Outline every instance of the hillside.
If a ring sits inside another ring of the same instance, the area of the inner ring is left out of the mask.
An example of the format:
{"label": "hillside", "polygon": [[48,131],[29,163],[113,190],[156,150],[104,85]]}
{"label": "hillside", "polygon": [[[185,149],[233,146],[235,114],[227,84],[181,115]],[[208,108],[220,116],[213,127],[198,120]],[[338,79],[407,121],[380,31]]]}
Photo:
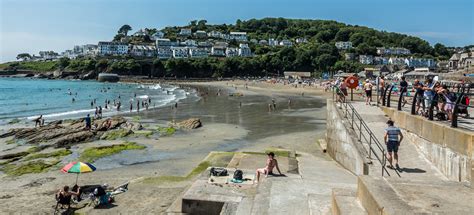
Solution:
{"label": "hillside", "polygon": [[[432,47],[427,41],[417,37],[396,33],[380,31],[366,27],[341,23],[335,21],[274,18],[266,18],[262,19],[252,19],[245,21],[237,20],[235,24],[208,25],[206,20],[195,20],[184,26],[165,27],[164,29],[146,29],[152,32],[161,31],[165,33],[165,37],[174,40],[179,39],[184,40],[178,34],[181,28],[189,28],[194,32],[201,30],[208,32],[215,31],[226,33],[233,31],[247,32],[249,40],[267,40],[271,38],[282,40],[286,39],[293,41],[299,38],[304,38],[309,42],[294,45],[290,47],[282,46],[267,46],[256,43],[248,43],[255,56],[250,58],[231,57],[222,59],[212,58],[179,59],[159,60],[154,60],[155,71],[149,71],[155,76],[201,77],[240,76],[261,76],[269,74],[280,74],[284,71],[295,70],[321,72],[343,70],[349,72],[359,71],[365,66],[356,61],[346,61],[343,53],[353,53],[357,55],[376,55],[376,47],[402,47],[410,50],[414,57],[434,58],[440,60],[447,60],[452,53],[442,44],[437,44]],[[102,60],[100,66],[96,59],[85,63],[80,60],[71,61],[71,65],[64,65],[71,69],[85,68],[89,70],[93,68],[103,70],[123,74],[149,73],[140,69],[131,57],[123,57],[121,61],[106,61]],[[350,41],[354,47],[343,51],[339,50],[335,47],[336,41]],[[140,38],[132,37],[132,43],[147,42],[151,43],[150,38]],[[122,34],[116,34],[114,40],[119,40]],[[237,45],[237,41],[230,41],[230,45]],[[24,67],[21,62],[18,68]],[[88,64],[82,67],[81,64]]]}

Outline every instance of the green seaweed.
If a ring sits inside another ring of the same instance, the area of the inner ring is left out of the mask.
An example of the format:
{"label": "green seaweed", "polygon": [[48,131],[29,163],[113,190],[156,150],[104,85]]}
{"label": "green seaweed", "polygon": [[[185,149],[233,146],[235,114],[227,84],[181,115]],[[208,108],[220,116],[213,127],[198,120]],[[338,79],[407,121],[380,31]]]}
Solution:
{"label": "green seaweed", "polygon": [[242,152],[245,154],[263,155],[267,155],[268,153],[272,152],[276,155],[274,156],[285,157],[290,157],[290,151],[282,150],[278,150],[274,149],[274,150],[267,149],[265,152]]}
{"label": "green seaweed", "polygon": [[176,131],[177,130],[173,127],[157,127],[158,132],[159,130],[160,136],[169,136],[173,135]]}
{"label": "green seaweed", "polygon": [[111,130],[106,132],[101,138],[101,139],[108,140],[116,140],[116,139],[125,137],[134,132],[129,131],[131,130],[123,129],[118,129],[116,130]]}
{"label": "green seaweed", "polygon": [[125,150],[136,150],[145,149],[146,147],[138,144],[134,142],[124,142],[123,144],[113,145],[107,146],[93,147],[85,149],[82,153],[79,158],[79,160],[86,162],[93,162],[98,159],[104,157],[119,153]]}
{"label": "green seaweed", "polygon": [[13,138],[11,139],[10,139],[5,142],[7,145],[11,144],[15,144],[16,142],[17,141]]}
{"label": "green seaweed", "polygon": [[7,164],[2,167],[1,170],[2,171],[8,175],[13,176],[18,176],[31,173],[40,173],[48,171],[51,167],[55,166],[55,165],[61,161],[57,160],[56,160],[52,162],[47,162],[40,160],[38,161],[34,161],[26,163],[18,164],[19,165],[11,164]]}
{"label": "green seaweed", "polygon": [[141,119],[141,117],[139,116],[133,116],[132,119],[134,122],[139,122]]}
{"label": "green seaweed", "polygon": [[62,157],[66,156],[72,153],[70,150],[66,149],[61,149],[52,152],[46,153],[38,153],[32,154],[24,158],[25,161],[34,160],[34,159],[43,158],[49,158],[53,157],[54,158],[58,158],[58,159]]}
{"label": "green seaweed", "polygon": [[153,135],[153,131],[149,130],[138,130],[134,132],[134,135],[136,136],[140,136],[151,137],[149,136]]}
{"label": "green seaweed", "polygon": [[185,176],[169,176],[149,177],[144,179],[143,182],[145,183],[160,184],[170,182],[180,182],[190,180],[204,171],[208,168],[212,166],[224,166],[230,161],[234,154],[233,152],[211,152],[203,161],[190,172]]}

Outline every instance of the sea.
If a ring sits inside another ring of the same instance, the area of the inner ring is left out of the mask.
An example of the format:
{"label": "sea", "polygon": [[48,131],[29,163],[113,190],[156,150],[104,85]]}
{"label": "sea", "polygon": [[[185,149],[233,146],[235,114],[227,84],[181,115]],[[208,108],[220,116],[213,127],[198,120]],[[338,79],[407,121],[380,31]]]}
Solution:
{"label": "sea", "polygon": [[[187,97],[191,93],[172,85],[148,84],[124,83],[106,83],[94,81],[70,80],[56,80],[2,77],[0,80],[0,124],[5,124],[17,119],[21,121],[26,121],[34,119],[40,115],[47,121],[60,119],[79,118],[90,114],[94,117],[95,107],[102,107],[104,116],[130,112],[130,103],[133,103],[133,111],[136,111],[136,103],[150,100],[149,109],[161,107],[172,104]],[[121,102],[121,107],[119,112],[114,104],[115,103]],[[110,99],[110,104],[105,109],[105,101]],[[144,106],[139,108],[144,111]]]}

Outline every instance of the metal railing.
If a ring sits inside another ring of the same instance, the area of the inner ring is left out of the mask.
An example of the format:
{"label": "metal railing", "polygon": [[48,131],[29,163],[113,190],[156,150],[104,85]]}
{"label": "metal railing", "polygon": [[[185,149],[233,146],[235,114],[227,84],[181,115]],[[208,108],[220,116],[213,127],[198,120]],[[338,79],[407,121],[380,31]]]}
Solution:
{"label": "metal railing", "polygon": [[[441,102],[441,95],[434,93],[433,99],[428,99],[428,107],[425,107],[425,102],[427,99],[419,92],[415,92],[414,96],[408,96],[406,92],[410,89],[406,88],[399,88],[397,92],[399,93],[399,97],[397,101],[397,110],[402,112],[402,107],[404,102],[408,103],[407,99],[412,98],[411,107],[410,111],[411,115],[417,115],[417,109],[420,109],[420,106],[423,106],[423,110],[425,110],[426,116],[428,120],[434,120],[434,110],[436,109],[438,103],[442,103],[446,104],[453,105],[451,120],[450,125],[454,128],[458,128],[458,120],[460,113],[460,109],[468,111],[467,108],[474,108],[468,104],[462,104],[462,99],[465,99],[465,96],[472,96],[473,94],[471,91],[474,85],[470,84],[466,84],[464,85],[460,85],[450,86],[452,92],[455,92],[457,97],[454,102]],[[390,102],[392,101],[391,96],[394,91],[395,83],[392,83],[385,87],[385,88],[382,92],[382,106],[390,107]],[[443,112],[443,110],[438,110],[438,112]]]}
{"label": "metal railing", "polygon": [[[364,147],[368,153],[368,157],[371,161],[373,156],[375,156],[376,160],[380,163],[382,176],[383,177],[385,172],[389,177],[390,175],[386,167],[387,157],[385,147],[383,146],[363,119],[351,103],[347,102],[347,99],[342,99],[341,97],[345,96],[337,86],[333,86],[333,100],[337,105],[338,101],[341,104],[342,112],[345,118],[349,120],[350,125],[352,129],[356,132],[358,140],[362,145],[363,140],[368,143],[368,148]],[[395,171],[399,177],[401,177],[397,169]]]}

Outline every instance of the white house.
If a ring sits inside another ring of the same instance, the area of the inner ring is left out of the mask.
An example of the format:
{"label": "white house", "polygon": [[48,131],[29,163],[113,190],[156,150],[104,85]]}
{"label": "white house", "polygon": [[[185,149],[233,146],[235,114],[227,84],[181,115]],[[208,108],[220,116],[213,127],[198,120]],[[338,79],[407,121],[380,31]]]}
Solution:
{"label": "white house", "polygon": [[211,49],[211,55],[216,56],[226,56],[226,46],[222,46],[214,45]]}
{"label": "white house", "polygon": [[225,55],[226,53],[226,57],[234,57],[239,56],[239,50],[237,48],[233,48],[230,47],[226,48]]}
{"label": "white house", "polygon": [[140,57],[155,57],[157,54],[156,46],[148,45],[133,45],[130,50],[130,55]]}
{"label": "white house", "polygon": [[98,43],[98,55],[104,56],[105,55],[126,55],[128,52],[128,45],[127,43],[119,42],[108,42],[102,41]]}
{"label": "white house", "polygon": [[160,31],[158,31],[152,35],[152,39],[155,40],[160,39],[164,37],[164,33]]}
{"label": "white house", "polygon": [[248,45],[249,44],[239,44],[238,55],[242,57],[248,57],[252,56],[251,50]]}
{"label": "white house", "polygon": [[423,67],[432,68],[436,67],[436,63],[433,59],[419,58],[406,58],[404,63],[410,67],[418,68]]}
{"label": "white house", "polygon": [[258,42],[260,45],[268,45],[268,41],[267,40],[263,40],[263,39]]}
{"label": "white house", "polygon": [[352,48],[352,42],[348,41],[339,41],[335,43],[335,46],[338,48],[336,49],[344,50]]}
{"label": "white house", "polygon": [[229,38],[229,40],[233,40],[233,39],[237,41],[247,41],[247,33],[245,32],[230,32],[228,40]]}
{"label": "white house", "polygon": [[384,47],[378,47],[377,50],[377,54],[380,55],[407,55],[411,54],[411,51],[405,48],[397,47],[386,48]]}
{"label": "white house", "polygon": [[53,60],[58,58],[59,54],[53,51],[40,51],[39,54],[42,60]]}
{"label": "white house", "polygon": [[172,45],[170,39],[160,38],[158,39],[156,39],[155,43],[157,47],[168,47]]}
{"label": "white house", "polygon": [[181,29],[180,30],[179,35],[182,36],[191,36],[192,34],[192,33],[191,29],[187,28],[183,28]]}
{"label": "white house", "polygon": [[172,52],[173,58],[187,58],[189,55],[189,51],[187,47],[173,47],[171,48]]}
{"label": "white house", "polygon": [[190,47],[189,50],[189,57],[193,58],[208,57],[209,54],[206,48],[202,48]]}
{"label": "white house", "polygon": [[149,33],[144,29],[141,29],[139,30],[132,35],[134,36],[145,36]]}
{"label": "white house", "polygon": [[280,47],[281,46],[284,46],[289,47],[293,45],[293,43],[291,41],[287,40],[283,40],[279,42]]}
{"label": "white house", "polygon": [[279,41],[275,39],[271,38],[268,40],[268,45],[271,46],[278,46],[279,45]]}
{"label": "white house", "polygon": [[376,56],[375,58],[374,56],[374,62],[372,62],[376,65],[388,65],[388,59],[385,57],[380,57]]}
{"label": "white house", "polygon": [[392,57],[390,59],[389,57],[388,64],[391,65],[405,65],[405,59],[402,58]]}
{"label": "white house", "polygon": [[195,37],[199,38],[203,38],[207,37],[207,35],[206,31],[200,30],[199,30],[194,33]]}
{"label": "white house", "polygon": [[197,46],[197,42],[194,40],[189,39],[185,40],[185,41],[181,43],[181,45],[188,46]]}
{"label": "white house", "polygon": [[62,55],[60,56],[65,57],[70,59],[74,59],[78,57],[78,53],[77,53],[73,50],[66,50],[60,54]]}
{"label": "white house", "polygon": [[212,31],[208,33],[208,35],[207,33],[208,37],[217,38],[222,38],[222,33],[217,31]]}
{"label": "white house", "polygon": [[157,47],[157,57],[161,59],[168,59],[172,57],[173,55],[173,53],[170,47]]}
{"label": "white house", "polygon": [[374,59],[372,55],[359,55],[359,62],[362,64],[371,64],[373,63],[373,59]]}
{"label": "white house", "polygon": [[308,42],[306,38],[297,38],[296,41],[297,44],[303,43],[307,43]]}
{"label": "white house", "polygon": [[198,47],[210,47],[208,48],[212,47],[212,45],[209,41],[201,41],[203,42],[198,42]]}

